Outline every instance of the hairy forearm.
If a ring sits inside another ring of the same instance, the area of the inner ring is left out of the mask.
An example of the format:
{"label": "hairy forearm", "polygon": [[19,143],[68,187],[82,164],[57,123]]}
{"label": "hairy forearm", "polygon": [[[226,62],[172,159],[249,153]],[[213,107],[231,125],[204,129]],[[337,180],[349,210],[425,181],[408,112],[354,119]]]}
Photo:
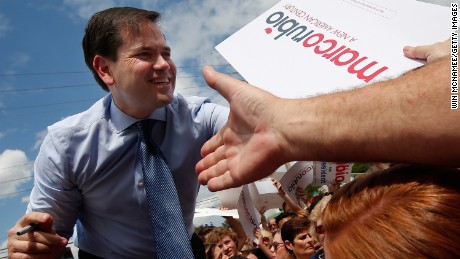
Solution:
{"label": "hairy forearm", "polygon": [[395,79],[381,82],[358,89],[311,98],[284,102],[284,115],[282,127],[288,127],[285,138],[290,151],[290,156],[300,160],[405,162],[460,165],[460,113],[456,110],[450,110],[450,72],[449,59],[445,58],[405,74]]}

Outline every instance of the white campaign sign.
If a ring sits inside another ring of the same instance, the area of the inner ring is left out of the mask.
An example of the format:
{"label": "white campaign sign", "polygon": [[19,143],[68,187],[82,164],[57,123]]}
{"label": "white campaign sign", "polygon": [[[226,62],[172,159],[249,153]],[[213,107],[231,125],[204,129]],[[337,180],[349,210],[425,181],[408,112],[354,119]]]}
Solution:
{"label": "white campaign sign", "polygon": [[295,195],[297,187],[304,189],[313,182],[313,178],[314,164],[313,162],[305,161],[299,161],[294,164],[284,175],[279,181],[282,186],[284,191],[288,194],[290,198],[298,203],[299,201]]}
{"label": "white campaign sign", "polygon": [[283,0],[215,47],[231,65],[250,83],[281,97],[290,98],[306,97],[364,85],[380,80],[396,77],[407,71],[423,64],[423,62],[406,58],[401,50],[407,45],[413,46],[430,44],[448,39],[450,35],[450,8],[411,0],[337,0],[319,1]]}
{"label": "white campaign sign", "polygon": [[254,205],[247,185],[244,185],[242,188],[237,205],[237,209],[239,216],[240,222],[247,236],[251,238],[256,244],[260,243],[253,233],[254,228],[260,228],[261,217],[259,213]]}
{"label": "white campaign sign", "polygon": [[313,175],[314,181],[312,182],[316,185],[326,185],[329,183],[348,183],[351,179],[351,175],[353,163],[325,162],[316,161],[315,164],[314,177]]}

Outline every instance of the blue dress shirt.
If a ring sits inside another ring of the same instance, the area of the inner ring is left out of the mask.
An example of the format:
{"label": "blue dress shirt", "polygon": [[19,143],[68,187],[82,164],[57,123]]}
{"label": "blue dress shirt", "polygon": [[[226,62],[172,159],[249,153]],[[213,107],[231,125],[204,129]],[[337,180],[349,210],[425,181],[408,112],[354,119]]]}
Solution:
{"label": "blue dress shirt", "polygon": [[[155,253],[152,229],[148,216],[148,207],[143,182],[143,174],[137,154],[138,131],[133,124],[138,120],[123,113],[113,102],[110,93],[85,111],[67,118],[48,127],[48,133],[43,142],[34,165],[35,181],[27,211],[37,211],[50,213],[54,218],[54,227],[60,235],[69,238],[73,232],[74,225],[77,224],[76,246],[97,256],[109,258],[152,258]],[[169,162],[176,186],[189,236],[193,234],[193,220],[196,198],[199,188],[195,167],[196,163],[201,159],[200,150],[203,144],[215,134],[225,123],[228,117],[228,109],[212,103],[207,99],[199,97],[185,97],[175,92],[173,103],[152,113],[149,118],[157,120],[152,131],[152,138],[161,148]]]}

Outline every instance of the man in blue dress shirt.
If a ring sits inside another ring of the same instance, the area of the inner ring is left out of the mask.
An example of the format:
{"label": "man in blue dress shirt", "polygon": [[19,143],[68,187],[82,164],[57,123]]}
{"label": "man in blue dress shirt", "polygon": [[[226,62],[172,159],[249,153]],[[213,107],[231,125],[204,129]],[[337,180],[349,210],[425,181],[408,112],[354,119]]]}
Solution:
{"label": "man in blue dress shirt", "polygon": [[[199,186],[194,166],[200,159],[200,147],[225,124],[228,116],[228,109],[212,103],[208,99],[197,97],[187,98],[175,92],[176,68],[171,58],[171,52],[157,23],[160,18],[160,13],[133,8],[119,8],[111,8],[95,14],[88,23],[82,43],[86,62],[96,80],[109,94],[97,102],[86,111],[67,118],[48,127],[48,133],[44,140],[34,166],[35,182],[25,216],[9,231],[8,250],[9,258],[18,258],[25,255],[34,256],[39,254],[47,258],[57,258],[62,254],[76,224],[77,236],[75,243],[87,258],[155,258],[155,250],[144,187],[142,170],[137,153],[138,131],[133,124],[142,119],[155,119],[151,137],[161,148],[169,163],[178,194],[188,234],[192,239],[194,209]],[[39,231],[18,236],[15,231],[32,223],[39,223]]]}

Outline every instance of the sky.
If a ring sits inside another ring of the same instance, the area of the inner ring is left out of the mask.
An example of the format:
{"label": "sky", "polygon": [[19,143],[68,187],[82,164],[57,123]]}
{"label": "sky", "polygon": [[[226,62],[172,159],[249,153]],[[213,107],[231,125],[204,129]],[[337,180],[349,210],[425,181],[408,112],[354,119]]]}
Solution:
{"label": "sky", "polygon": [[[172,50],[172,57],[178,68],[176,89],[185,95],[209,96],[212,101],[228,106],[225,100],[207,86],[201,76],[201,69],[204,64],[215,65],[216,70],[234,74],[235,72],[214,48],[217,44],[274,5],[278,0],[249,1],[241,0],[212,1],[208,0],[137,0],[123,1],[101,0],[49,0],[45,1],[25,0],[0,0],[0,245],[0,249],[6,248],[7,232],[25,212],[29,194],[33,184],[33,163],[46,132],[46,127],[68,116],[85,110],[106,94],[95,82],[84,62],[81,46],[81,41],[86,23],[93,13],[114,6],[130,6],[159,11],[163,14],[163,20],[160,25]],[[199,206],[218,206],[218,201],[214,194],[208,192],[204,186],[199,196]]]}
{"label": "sky", "polygon": [[[0,0],[0,249],[0,258],[6,246],[7,232],[25,212],[29,193],[33,184],[33,162],[46,132],[46,127],[68,116],[85,110],[106,94],[95,82],[84,62],[81,47],[81,40],[87,20],[95,12],[114,6],[130,6],[154,10],[163,13],[162,29],[172,50],[172,57],[178,68],[176,89],[185,95],[196,95],[210,97],[212,101],[228,106],[225,100],[207,86],[201,76],[200,70],[204,64],[214,65],[217,70],[239,77],[237,73],[220,55],[214,48],[219,43],[278,2],[279,0],[136,0],[125,1],[105,0],[48,0],[44,1],[28,0]],[[218,206],[218,198],[203,187],[198,199],[201,207]],[[426,0],[448,6],[450,1],[440,0]]]}

